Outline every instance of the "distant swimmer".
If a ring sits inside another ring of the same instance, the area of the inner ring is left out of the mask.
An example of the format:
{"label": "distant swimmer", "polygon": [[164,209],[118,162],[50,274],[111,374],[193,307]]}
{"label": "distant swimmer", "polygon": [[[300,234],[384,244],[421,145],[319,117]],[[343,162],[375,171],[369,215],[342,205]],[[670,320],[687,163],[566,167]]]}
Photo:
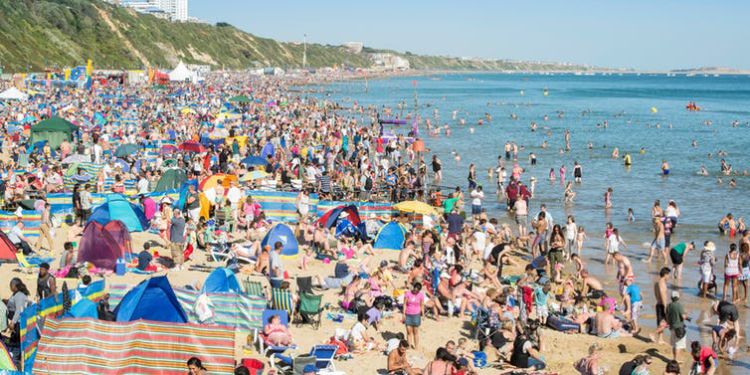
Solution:
{"label": "distant swimmer", "polygon": [[465,125],[466,123],[465,118],[464,120],[463,118],[459,120],[460,125]]}
{"label": "distant swimmer", "polygon": [[615,147],[612,152],[611,157],[612,159],[616,159],[619,158],[619,148],[617,147]]}
{"label": "distant swimmer", "polygon": [[607,209],[612,208],[613,204],[612,205],[613,188],[611,187],[610,186],[604,194],[604,200],[605,208]]}
{"label": "distant swimmer", "polygon": [[698,145],[697,141],[694,139],[691,144],[693,148],[696,148]]}
{"label": "distant swimmer", "polygon": [[630,166],[632,165],[632,159],[630,154],[628,153],[626,153],[623,158],[624,164],[624,165],[629,167]]}
{"label": "distant swimmer", "polygon": [[530,128],[531,132],[535,132],[537,130],[537,126],[536,122],[532,122],[530,126]]}
{"label": "distant swimmer", "polygon": [[699,172],[698,170],[698,175],[707,176],[709,175],[709,173],[704,165],[701,165]]}
{"label": "distant swimmer", "polygon": [[639,152],[641,155],[646,154],[646,150],[645,147],[641,147]]}
{"label": "distant swimmer", "polygon": [[470,127],[469,130],[471,134],[473,134],[475,130],[473,127]]}
{"label": "distant swimmer", "polygon": [[665,176],[669,175],[670,171],[670,167],[667,161],[665,160],[663,160],[661,166],[662,175]]}

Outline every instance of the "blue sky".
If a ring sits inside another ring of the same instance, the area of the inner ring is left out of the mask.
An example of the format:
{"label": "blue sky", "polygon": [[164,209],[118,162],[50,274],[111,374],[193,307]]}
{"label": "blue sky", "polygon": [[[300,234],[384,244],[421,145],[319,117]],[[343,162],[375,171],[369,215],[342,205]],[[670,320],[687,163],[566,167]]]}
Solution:
{"label": "blue sky", "polygon": [[484,1],[474,0],[379,0],[375,1],[337,0],[287,0],[267,1],[245,0],[190,0],[190,15],[212,22],[224,21],[256,35],[287,41],[301,41],[305,32],[311,42],[338,44],[349,41],[362,41],[368,46],[425,54],[571,62],[601,66],[646,69],[664,69],[709,66],[717,66],[750,69],[750,22],[746,21],[750,13],[750,1],[648,0],[569,0]]}

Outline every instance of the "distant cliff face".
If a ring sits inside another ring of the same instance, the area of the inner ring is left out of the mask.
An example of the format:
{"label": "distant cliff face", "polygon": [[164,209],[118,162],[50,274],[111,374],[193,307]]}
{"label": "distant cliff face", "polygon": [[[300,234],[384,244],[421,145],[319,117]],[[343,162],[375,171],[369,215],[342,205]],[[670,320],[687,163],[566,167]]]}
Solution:
{"label": "distant cliff face", "polygon": [[[278,42],[271,39],[258,37],[226,24],[215,26],[197,23],[174,23],[94,0],[0,0],[0,63],[6,72],[38,70],[45,68],[81,65],[91,58],[98,69],[134,69],[149,66],[171,68],[181,60],[187,63],[211,65],[218,68],[237,69],[266,66],[301,67],[303,48],[301,44]],[[582,70],[580,66],[497,61],[484,61],[393,53],[408,60],[411,69],[514,70]],[[349,47],[307,44],[307,67],[339,66],[372,67],[373,61],[369,52],[353,53]]]}

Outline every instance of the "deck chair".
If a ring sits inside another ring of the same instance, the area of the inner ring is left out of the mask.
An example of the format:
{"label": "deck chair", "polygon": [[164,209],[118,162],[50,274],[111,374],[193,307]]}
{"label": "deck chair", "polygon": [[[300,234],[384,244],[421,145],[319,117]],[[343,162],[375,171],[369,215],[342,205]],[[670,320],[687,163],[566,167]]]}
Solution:
{"label": "deck chair", "polygon": [[232,257],[227,246],[223,246],[219,244],[207,244],[206,249],[209,253],[211,260],[215,262],[224,262]]}
{"label": "deck chair", "polygon": [[292,297],[292,293],[289,289],[272,288],[271,299],[271,306],[273,309],[286,311],[289,316],[291,316],[294,314],[294,307]]}
{"label": "deck chair", "polygon": [[[319,370],[323,370],[325,369],[335,371],[334,359],[338,348],[336,345],[315,345],[310,350],[309,354],[303,355],[314,359],[314,361],[309,363],[316,365],[314,366]],[[271,356],[271,362],[275,368],[281,371],[290,368],[295,368],[294,361],[302,356],[293,357],[280,354]]]}
{"label": "deck chair", "polygon": [[[267,356],[274,354],[281,354],[290,349],[296,348],[296,345],[286,346],[273,345],[267,341],[267,337],[263,333],[262,328],[256,335],[256,340],[258,344],[260,352]],[[262,320],[263,327],[265,326],[270,318],[277,314],[280,318],[281,324],[288,327],[289,323],[289,314],[284,310],[274,310],[268,309],[263,311]]]}
{"label": "deck chair", "polygon": [[245,290],[245,294],[249,296],[255,297],[259,297],[267,299],[265,287],[263,285],[260,281],[253,281],[248,277],[243,281],[243,285]]}
{"label": "deck chair", "polygon": [[300,293],[299,308],[300,320],[299,318],[297,326],[307,323],[311,324],[315,330],[319,329],[321,322],[322,314],[323,310],[322,306],[322,295],[318,295],[310,293]]}
{"label": "deck chair", "polygon": [[16,253],[16,257],[19,264],[22,268],[34,268],[38,267],[42,263],[48,263],[54,261],[54,258],[48,258],[32,257],[28,258],[20,251]]}
{"label": "deck chair", "polygon": [[293,356],[284,356],[280,354],[272,354],[269,360],[275,369],[281,373],[295,375],[304,375],[304,368],[309,365],[316,365],[316,358],[309,354],[303,354],[292,357]]}

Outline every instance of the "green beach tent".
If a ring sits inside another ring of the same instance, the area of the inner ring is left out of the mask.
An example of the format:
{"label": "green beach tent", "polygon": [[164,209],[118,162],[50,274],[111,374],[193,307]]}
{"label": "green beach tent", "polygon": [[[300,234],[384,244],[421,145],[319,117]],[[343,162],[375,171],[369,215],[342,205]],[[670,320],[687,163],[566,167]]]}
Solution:
{"label": "green beach tent", "polygon": [[252,99],[244,95],[237,95],[239,96],[235,96],[229,99],[229,102],[237,103],[241,104],[250,103],[252,102]]}
{"label": "green beach tent", "polygon": [[47,140],[53,149],[58,147],[64,140],[73,141],[73,135],[79,127],[59,117],[53,117],[44,120],[31,127],[31,142],[34,143]]}

